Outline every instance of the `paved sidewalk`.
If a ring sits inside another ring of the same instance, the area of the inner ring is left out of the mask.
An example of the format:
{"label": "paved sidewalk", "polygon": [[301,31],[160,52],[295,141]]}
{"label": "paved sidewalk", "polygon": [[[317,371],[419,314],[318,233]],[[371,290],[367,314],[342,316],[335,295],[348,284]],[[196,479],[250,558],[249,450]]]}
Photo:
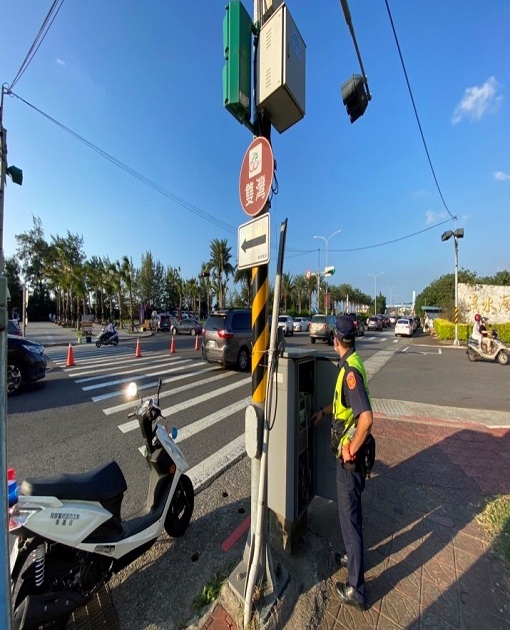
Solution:
{"label": "paved sidewalk", "polygon": [[[502,561],[493,554],[488,541],[476,518],[491,495],[510,492],[510,413],[506,419],[506,428],[489,428],[478,424],[423,416],[393,417],[375,412],[374,430],[377,446],[377,459],[373,477],[368,481],[363,498],[366,556],[365,560],[369,610],[361,612],[341,604],[335,592],[335,582],[347,580],[346,570],[338,568],[334,562],[334,550],[341,548],[336,503],[316,498],[308,510],[308,529],[297,555],[279,558],[289,571],[291,580],[266,628],[341,630],[356,628],[389,630],[398,629],[438,629],[445,630],[479,628],[506,629],[510,627],[510,582]],[[210,630],[242,628],[242,606],[236,605],[226,585],[219,600],[195,627]]]}

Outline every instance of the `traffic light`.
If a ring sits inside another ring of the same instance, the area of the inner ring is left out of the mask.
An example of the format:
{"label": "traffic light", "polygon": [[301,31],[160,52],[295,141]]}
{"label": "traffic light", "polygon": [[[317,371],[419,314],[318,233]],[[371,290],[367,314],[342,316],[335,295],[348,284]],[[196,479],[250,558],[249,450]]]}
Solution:
{"label": "traffic light", "polygon": [[223,67],[223,99],[224,107],[241,123],[249,125],[251,113],[251,69],[252,21],[247,11],[240,0],[233,0],[226,5],[226,14],[223,21],[223,42],[225,63]]}
{"label": "traffic light", "polygon": [[326,276],[330,276],[335,274],[335,267],[333,266],[327,266],[326,268],[325,266],[324,275]]}
{"label": "traffic light", "polygon": [[353,75],[350,79],[343,83],[341,87],[341,91],[342,99],[350,119],[351,123],[354,123],[357,119],[363,115],[367,107],[370,96],[367,91],[365,78],[360,75]]}

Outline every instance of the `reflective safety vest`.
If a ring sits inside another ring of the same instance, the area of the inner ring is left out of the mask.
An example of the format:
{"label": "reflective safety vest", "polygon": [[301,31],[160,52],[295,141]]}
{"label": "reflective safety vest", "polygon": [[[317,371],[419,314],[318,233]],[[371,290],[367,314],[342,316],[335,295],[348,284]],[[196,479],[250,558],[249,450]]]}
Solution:
{"label": "reflective safety vest", "polygon": [[[352,408],[344,406],[342,402],[342,389],[345,376],[345,363],[341,367],[337,380],[334,394],[333,405],[333,425],[332,427],[334,431],[341,431],[342,435],[341,440],[341,444],[343,445],[350,441],[355,434],[357,422],[353,414]],[[358,354],[354,352],[347,358],[346,363],[351,367],[356,369],[362,376],[364,385],[368,396],[367,377],[366,372],[363,364]]]}

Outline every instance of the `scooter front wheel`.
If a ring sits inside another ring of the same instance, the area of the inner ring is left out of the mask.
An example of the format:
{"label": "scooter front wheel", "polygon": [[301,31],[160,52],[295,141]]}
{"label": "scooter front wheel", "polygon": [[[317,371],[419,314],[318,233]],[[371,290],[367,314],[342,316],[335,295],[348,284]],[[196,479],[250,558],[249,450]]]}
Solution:
{"label": "scooter front wheel", "polygon": [[97,340],[96,343],[96,347],[100,348],[101,346],[101,341]]}
{"label": "scooter front wheel", "polygon": [[182,475],[180,478],[170,504],[164,526],[165,530],[170,537],[179,537],[183,536],[190,522],[193,513],[194,505],[194,491],[192,483],[190,479],[187,475]]}
{"label": "scooter front wheel", "polygon": [[507,365],[509,361],[509,356],[507,352],[503,350],[498,354],[498,356],[497,358],[500,365]]}

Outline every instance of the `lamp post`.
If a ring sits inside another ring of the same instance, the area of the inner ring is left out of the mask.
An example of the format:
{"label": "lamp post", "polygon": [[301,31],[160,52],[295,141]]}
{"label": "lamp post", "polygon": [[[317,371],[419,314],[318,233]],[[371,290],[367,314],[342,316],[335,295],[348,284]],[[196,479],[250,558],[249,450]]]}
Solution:
{"label": "lamp post", "polygon": [[378,276],[383,274],[385,272],[380,272],[376,274],[368,273],[366,274],[373,277],[374,277],[374,316],[377,312],[377,278]]}
{"label": "lamp post", "polygon": [[[343,230],[339,229],[332,233],[329,237],[317,236],[317,235],[312,238],[317,239],[321,239],[325,241],[326,245],[326,257],[325,268],[329,267],[328,266],[328,250],[329,240],[335,235],[341,232]],[[325,275],[326,281],[326,316],[328,313],[328,277],[329,276]],[[319,272],[320,270],[320,261],[319,263]]]}
{"label": "lamp post", "polygon": [[452,345],[459,346],[458,331],[458,258],[458,239],[463,238],[464,236],[464,228],[459,228],[454,231],[450,230],[443,233],[441,236],[441,241],[447,241],[453,236],[454,240],[455,260],[455,310],[454,314],[455,332],[455,337]]}

